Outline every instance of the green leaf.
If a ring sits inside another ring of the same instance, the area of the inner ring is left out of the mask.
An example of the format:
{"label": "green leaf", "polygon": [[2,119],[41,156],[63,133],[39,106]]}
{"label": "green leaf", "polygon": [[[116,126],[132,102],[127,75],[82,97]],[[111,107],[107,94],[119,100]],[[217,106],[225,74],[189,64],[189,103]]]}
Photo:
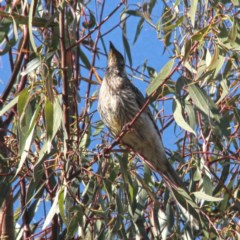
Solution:
{"label": "green leaf", "polygon": [[193,34],[195,35],[192,35],[192,39],[193,41],[197,41],[201,42],[205,37],[206,36],[207,36],[210,31],[212,27],[213,26],[209,25],[205,27]]}
{"label": "green leaf", "polygon": [[176,122],[180,127],[187,131],[193,133],[196,137],[196,133],[195,132],[191,127],[185,120],[182,113],[182,107],[180,101],[175,97],[174,96],[173,107],[173,115]]}
{"label": "green leaf", "polygon": [[96,123],[95,130],[93,133],[93,137],[94,136],[100,135],[99,134],[103,129],[105,125],[104,124],[102,121],[99,121]]}
{"label": "green leaf", "polygon": [[33,21],[33,13],[34,7],[36,4],[35,0],[32,0],[30,6],[29,12],[28,14],[29,18],[28,21],[29,37],[31,44],[32,47],[34,52],[37,53],[37,48],[35,43],[35,39],[33,33],[32,25]]}
{"label": "green leaf", "polygon": [[130,48],[128,41],[124,32],[123,31],[122,37],[125,50],[129,61],[130,66],[132,66],[132,60]]}
{"label": "green leaf", "polygon": [[190,55],[190,51],[192,47],[193,43],[193,41],[190,37],[190,39],[187,39],[185,42],[183,50],[184,50],[184,60],[187,60],[189,55]]}
{"label": "green leaf", "polygon": [[62,219],[65,224],[67,225],[67,223],[64,212],[64,207],[65,209],[64,202],[65,199],[64,198],[65,193],[64,195],[64,187],[61,187],[61,188],[58,195],[58,199],[59,211]]}
{"label": "green leaf", "polygon": [[90,29],[94,27],[96,24],[96,20],[94,14],[90,11],[89,10],[90,18],[90,19],[86,21],[85,21],[82,23],[83,27]]}
{"label": "green leaf", "polygon": [[139,17],[143,17],[143,16],[142,12],[134,10],[126,10],[125,13],[126,13],[133,16]]}
{"label": "green leaf", "polygon": [[[27,16],[23,16],[19,14],[3,12],[4,11],[0,11],[0,16],[4,18],[10,19],[14,18],[17,24],[23,24],[27,25],[29,21],[29,17]],[[34,17],[32,21],[32,25],[35,27],[40,27],[55,26],[58,24],[54,22],[54,18],[51,19]]]}
{"label": "green leaf", "polygon": [[54,123],[53,118],[54,120],[54,110],[53,105],[51,101],[47,99],[45,105],[44,114],[46,127],[47,139],[51,141],[53,132],[53,127]]}
{"label": "green leaf", "polygon": [[[231,1],[236,7],[240,6],[240,1],[238,0],[231,0]],[[239,239],[240,239],[240,238],[239,237]]]}
{"label": "green leaf", "polygon": [[35,130],[35,126],[37,123],[37,121],[36,120],[39,114],[40,110],[40,104],[39,104],[36,109],[32,117],[28,127],[29,127],[29,130],[25,133],[21,134],[22,138],[21,140],[20,138],[21,143],[20,144],[20,149],[19,153],[20,157],[20,161],[18,165],[18,167],[16,171],[15,178],[20,171],[27,157],[28,156],[32,141],[33,135]]}
{"label": "green leaf", "polygon": [[227,81],[228,80],[224,79],[222,80],[221,80],[220,84],[222,88],[221,94],[219,99],[217,100],[216,104],[218,104],[228,95],[229,91],[229,89],[227,85]]}
{"label": "green leaf", "polygon": [[19,96],[17,96],[9,102],[6,106],[5,105],[1,111],[0,109],[0,116],[2,116],[4,114],[18,103]]}
{"label": "green leaf", "polygon": [[59,208],[58,203],[59,199],[59,195],[62,191],[62,188],[64,187],[61,187],[56,194],[55,198],[52,205],[44,222],[42,229],[43,230],[50,224],[54,216],[59,213]]}
{"label": "green leaf", "polygon": [[84,149],[88,147],[90,145],[91,141],[91,135],[92,137],[91,130],[91,126],[89,126],[86,130],[86,131],[83,135],[81,141],[79,145],[79,148],[84,148]]}
{"label": "green leaf", "polygon": [[41,194],[42,191],[42,194],[45,186],[45,181],[43,181],[43,175],[42,175],[39,177],[35,175],[36,176],[36,180],[32,179],[28,187],[27,192],[26,203],[26,207],[34,198],[39,199],[41,199],[42,195]]}
{"label": "green leaf", "polygon": [[80,58],[86,67],[87,69],[91,69],[91,65],[89,61],[89,60],[85,54],[81,49],[81,47],[79,51],[80,57]]}
{"label": "green leaf", "polygon": [[45,55],[43,55],[39,57],[35,58],[29,62],[28,63],[25,70],[21,72],[21,75],[24,76],[30,73],[41,65],[44,59],[47,60],[53,56],[55,52],[50,52]]}
{"label": "green leaf", "polygon": [[14,38],[12,42],[11,43],[12,47],[18,40],[18,33],[17,24],[14,18],[15,17],[12,18],[13,24],[13,28]]}
{"label": "green leaf", "polygon": [[70,209],[71,218],[67,227],[67,235],[66,239],[71,239],[74,235],[76,231],[77,231],[79,226],[83,227],[83,217],[84,213],[82,207],[80,206],[75,206]]}
{"label": "green leaf", "polygon": [[215,201],[221,201],[224,199],[222,198],[214,197],[207,194],[203,192],[199,191],[191,193],[197,198],[202,200],[214,202]]}
{"label": "green leaf", "polygon": [[171,59],[161,70],[155,79],[154,78],[148,87],[146,91],[148,96],[149,96],[155,91],[156,91],[163,81],[164,80],[165,80],[171,71],[173,67],[175,59]]}
{"label": "green leaf", "polygon": [[61,96],[58,96],[58,98],[55,98],[55,100],[53,104],[53,129],[52,138],[54,138],[54,137],[59,129],[60,129],[61,125],[64,129],[64,133],[66,131],[64,127],[63,121],[64,123],[63,117],[63,113],[61,103],[60,105],[61,100]]}
{"label": "green leaf", "polygon": [[145,19],[141,18],[138,23],[135,34],[133,44],[137,42],[136,41],[138,40],[138,36],[139,37],[143,27],[144,21],[144,20]]}
{"label": "green leaf", "polygon": [[195,23],[195,17],[197,9],[198,1],[199,0],[193,0],[189,1],[191,2],[190,6],[191,5],[189,12],[188,11],[190,18],[191,22],[194,29]]}
{"label": "green leaf", "polygon": [[28,89],[26,88],[20,92],[18,100],[17,108],[19,117],[21,118],[22,114],[23,114],[26,107],[27,103],[29,99]]}
{"label": "green leaf", "polygon": [[219,50],[217,45],[215,45],[214,52],[213,56],[209,65],[208,66],[208,70],[210,70],[215,69],[217,62],[217,61],[219,57]]}
{"label": "green leaf", "polygon": [[185,16],[181,16],[175,23],[176,24],[167,25],[169,26],[164,27],[164,31],[166,31],[167,32],[172,30],[182,24],[182,23],[185,18]]}
{"label": "green leaf", "polygon": [[238,123],[240,123],[240,110],[235,108],[234,109],[234,115]]}
{"label": "green leaf", "polygon": [[[229,176],[230,168],[230,164],[226,163],[228,164],[225,164],[222,166],[221,175],[219,178],[218,184],[215,187],[213,191],[213,195],[214,195],[220,192],[223,187],[223,182],[224,184],[226,180]],[[228,195],[227,193],[226,195]]]}
{"label": "green leaf", "polygon": [[213,101],[205,94],[204,93],[202,89],[200,89],[200,87],[195,84],[189,84],[188,87],[189,93],[192,100],[195,105],[204,113],[208,116],[212,118],[214,118],[214,115],[211,109],[214,105]]}
{"label": "green leaf", "polygon": [[196,121],[195,112],[192,104],[189,104],[189,101],[185,101],[185,110],[186,110],[189,121],[189,124],[192,129],[194,129],[196,125]]}

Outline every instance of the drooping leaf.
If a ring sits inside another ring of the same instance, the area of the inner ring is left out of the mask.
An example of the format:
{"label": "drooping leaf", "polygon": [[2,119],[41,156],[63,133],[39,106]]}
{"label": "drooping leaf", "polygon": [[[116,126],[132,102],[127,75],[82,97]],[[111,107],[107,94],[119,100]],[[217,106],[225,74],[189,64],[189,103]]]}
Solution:
{"label": "drooping leaf", "polygon": [[32,0],[31,2],[28,17],[29,15],[28,21],[29,37],[30,38],[31,46],[32,47],[34,52],[37,53],[37,47],[35,43],[35,39],[34,38],[32,25],[33,23],[33,13],[34,7],[36,4],[35,0]]}
{"label": "drooping leaf", "polygon": [[129,61],[130,66],[132,66],[132,60],[130,48],[128,41],[124,32],[123,32],[122,36],[123,42],[124,47]]}
{"label": "drooping leaf", "polygon": [[[13,16],[17,24],[23,24],[27,25],[28,24],[29,18],[28,16],[23,16],[18,14],[5,12],[1,11],[0,12],[0,16],[5,18],[12,19]],[[50,19],[34,17],[32,21],[32,23],[34,27],[43,27],[52,26],[50,27],[57,25],[57,23],[54,23],[54,19]]]}
{"label": "drooping leaf", "polygon": [[196,12],[197,10],[198,0],[191,0],[190,3],[191,1],[190,7],[191,5],[189,12],[190,17],[193,28],[194,28],[195,24]]}
{"label": "drooping leaf", "polygon": [[223,199],[224,198],[214,197],[212,196],[200,191],[196,192],[191,193],[197,198],[200,199],[207,201],[212,201],[210,202],[218,201],[222,201]]}
{"label": "drooping leaf", "polygon": [[20,117],[21,117],[23,113],[26,106],[28,99],[29,101],[29,95],[27,87],[26,89],[25,89],[19,94],[17,108],[19,116]]}
{"label": "drooping leaf", "polygon": [[46,127],[47,138],[51,140],[52,138],[53,130],[54,120],[53,122],[54,114],[54,110],[53,105],[51,101],[47,99],[45,103],[45,107],[44,112]]}
{"label": "drooping leaf", "polygon": [[80,57],[82,61],[87,68],[88,69],[92,68],[91,67],[90,61],[89,60],[86,55],[82,50],[81,47],[79,51],[80,51],[79,55],[80,53]]}
{"label": "drooping leaf", "polygon": [[28,125],[29,130],[26,132],[24,132],[20,135],[23,137],[19,140],[21,141],[20,145],[20,149],[19,153],[20,157],[20,161],[17,168],[15,176],[15,178],[20,171],[21,171],[23,164],[24,164],[27,157],[28,156],[32,141],[33,137],[33,136],[37,122],[36,120],[39,114],[40,110],[41,109],[40,104],[38,104],[32,117],[31,118],[30,122],[27,123]]}
{"label": "drooping leaf", "polygon": [[30,73],[37,68],[42,64],[43,60],[44,59],[48,60],[50,58],[54,55],[54,52],[50,52],[48,53],[43,56],[34,58],[33,60],[29,61],[25,70],[21,72],[21,75],[24,76]]}
{"label": "drooping leaf", "polygon": [[63,193],[62,192],[62,186],[57,192],[51,207],[46,218],[42,227],[42,230],[46,229],[46,228],[50,223],[55,215],[59,213],[59,207],[58,203],[59,199],[59,194]]}
{"label": "drooping leaf", "polygon": [[[215,105],[213,101],[195,84],[189,84],[188,87],[189,92],[190,96],[193,101],[194,104],[203,112],[208,116],[211,118],[215,118],[214,117],[215,112],[213,112],[216,108],[214,110],[214,105]],[[216,109],[216,113],[217,115],[217,111]]]}
{"label": "drooping leaf", "polygon": [[173,107],[173,115],[176,122],[180,127],[187,131],[193,133],[196,137],[196,133],[195,132],[191,127],[185,120],[182,113],[182,109],[180,101],[175,97],[174,96]]}
{"label": "drooping leaf", "polygon": [[0,116],[4,115],[5,113],[18,103],[18,100],[19,96],[16,96],[16,97],[12,99],[9,103],[0,110]]}
{"label": "drooping leaf", "polygon": [[146,91],[148,96],[149,96],[155,91],[156,91],[163,81],[164,80],[165,80],[167,76],[168,76],[171,71],[174,64],[175,59],[171,59],[161,70],[155,79],[154,78],[148,87]]}

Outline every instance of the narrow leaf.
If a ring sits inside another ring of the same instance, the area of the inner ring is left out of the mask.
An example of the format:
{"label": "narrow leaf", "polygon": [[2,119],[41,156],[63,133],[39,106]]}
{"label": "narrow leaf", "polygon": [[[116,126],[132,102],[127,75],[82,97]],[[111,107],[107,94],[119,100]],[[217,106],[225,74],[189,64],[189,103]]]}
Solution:
{"label": "narrow leaf", "polygon": [[195,17],[197,8],[198,0],[191,0],[191,6],[189,11],[190,19],[193,27],[194,29],[195,23]]}
{"label": "narrow leaf", "polygon": [[35,4],[35,0],[32,0],[31,3],[28,16],[29,16],[28,21],[29,37],[31,44],[32,47],[34,52],[37,53],[37,49],[34,38],[33,33],[32,25],[33,21],[33,11]]}
{"label": "narrow leaf", "polygon": [[212,105],[212,100],[208,98],[198,86],[194,84],[189,84],[188,87],[189,92],[190,96],[193,101],[194,104],[203,112],[208,116],[211,116],[209,117],[213,118],[213,115],[210,106],[211,103]]}
{"label": "narrow leaf", "polygon": [[164,79],[168,76],[171,71],[173,67],[175,59],[171,59],[161,70],[155,79],[153,79],[153,80],[148,87],[146,91],[148,96],[152,94],[161,84]]}
{"label": "narrow leaf", "polygon": [[27,135],[23,135],[22,143],[22,147],[20,149],[20,154],[21,158],[20,159],[20,163],[18,164],[18,168],[17,168],[15,176],[19,173],[28,155],[31,145],[34,132],[36,123],[37,123],[36,120],[40,111],[40,105],[38,105],[32,117],[29,125],[29,129],[26,134]]}
{"label": "narrow leaf", "polygon": [[59,213],[59,207],[58,205],[59,195],[62,191],[62,188],[60,188],[57,193],[54,200],[50,210],[47,216],[43,225],[42,230],[44,230],[51,222],[54,216]]}
{"label": "narrow leaf", "polygon": [[20,92],[18,100],[17,108],[19,117],[21,117],[22,114],[26,105],[28,98],[29,98],[28,89],[24,89],[24,90]]}
{"label": "narrow leaf", "polygon": [[132,60],[130,48],[128,41],[124,32],[123,31],[122,37],[125,50],[129,61],[130,66],[132,66]]}
{"label": "narrow leaf", "polygon": [[52,139],[53,129],[53,118],[54,110],[53,105],[51,101],[47,99],[45,105],[44,113],[45,115],[46,130],[47,134],[47,138],[51,140]]}
{"label": "narrow leaf", "polygon": [[4,107],[1,111],[0,109],[0,116],[2,116],[4,114],[14,106],[17,104],[19,96],[17,96],[13,99],[5,106]]}
{"label": "narrow leaf", "polygon": [[191,127],[185,120],[182,113],[182,107],[180,101],[175,97],[174,96],[173,107],[173,115],[176,122],[180,127],[187,131],[193,133],[196,137],[196,133],[195,132]]}
{"label": "narrow leaf", "polygon": [[193,192],[193,193],[196,198],[208,201],[221,201],[224,199],[222,198],[214,197],[207,194],[203,192],[199,191],[195,192]]}

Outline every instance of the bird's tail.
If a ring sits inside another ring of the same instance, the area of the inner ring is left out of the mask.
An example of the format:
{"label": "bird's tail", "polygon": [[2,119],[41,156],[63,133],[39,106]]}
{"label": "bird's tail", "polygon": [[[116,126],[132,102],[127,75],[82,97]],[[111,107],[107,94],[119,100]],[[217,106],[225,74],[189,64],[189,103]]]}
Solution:
{"label": "bird's tail", "polygon": [[201,225],[202,221],[201,216],[201,212],[198,205],[195,203],[188,190],[181,179],[179,177],[169,162],[167,162],[166,165],[167,166],[166,171],[162,172],[162,176],[165,181],[166,184],[173,197],[178,204],[178,205],[181,210],[181,211],[187,220],[195,229],[199,229]]}

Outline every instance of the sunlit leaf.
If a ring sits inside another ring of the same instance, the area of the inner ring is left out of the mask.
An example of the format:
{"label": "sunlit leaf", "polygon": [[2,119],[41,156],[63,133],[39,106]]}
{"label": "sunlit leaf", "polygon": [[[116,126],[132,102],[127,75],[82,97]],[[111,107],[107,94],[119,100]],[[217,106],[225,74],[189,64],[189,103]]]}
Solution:
{"label": "sunlit leaf", "polygon": [[28,156],[32,141],[34,132],[35,130],[36,120],[40,111],[40,105],[38,105],[29,123],[29,129],[26,133],[22,134],[22,137],[20,147],[20,161],[18,165],[18,167],[16,171],[15,178],[20,171],[21,171],[23,164],[24,164],[27,157]]}
{"label": "sunlit leaf", "polygon": [[54,52],[50,52],[45,55],[41,57],[34,58],[33,60],[29,61],[25,70],[21,72],[21,75],[24,76],[30,73],[34,70],[40,66],[43,61],[43,59],[49,60],[47,59],[51,58],[54,54]]}
{"label": "sunlit leaf", "polygon": [[32,25],[33,23],[33,15],[34,7],[36,4],[35,0],[32,0],[31,2],[28,16],[29,16],[28,22],[29,36],[31,44],[31,48],[32,47],[34,52],[37,53],[37,47],[35,43],[35,39],[34,38]]}
{"label": "sunlit leaf", "polygon": [[177,98],[174,98],[173,107],[173,115],[176,122],[179,126],[185,130],[194,134],[195,136],[196,134],[195,132],[191,127],[185,120],[182,113],[182,109],[181,104]]}
{"label": "sunlit leaf", "polygon": [[191,0],[190,3],[191,1],[190,6],[191,6],[189,12],[190,17],[193,28],[194,28],[195,24],[195,17],[197,9],[198,1],[199,0]]}
{"label": "sunlit leaf", "polygon": [[42,230],[46,229],[46,228],[50,223],[55,215],[56,214],[60,213],[59,212],[59,208],[58,203],[59,199],[59,195],[62,191],[62,188],[60,188],[57,193],[55,197],[51,207],[46,218],[42,227]]}
{"label": "sunlit leaf", "polygon": [[199,192],[194,192],[192,193],[196,198],[201,199],[206,201],[210,201],[212,202],[217,201],[221,201],[224,199],[222,198],[214,197],[203,192],[197,191]]}
{"label": "sunlit leaf", "polygon": [[[11,19],[13,16],[17,24],[23,24],[27,25],[29,20],[29,17],[17,14],[11,13],[11,14],[6,12],[0,11],[0,16],[6,18]],[[53,19],[49,19],[43,18],[34,17],[32,22],[34,27],[42,27],[53,26],[57,24],[58,23],[54,23]]]}
{"label": "sunlit leaf", "polygon": [[105,125],[104,124],[102,121],[101,121],[97,122],[97,123],[95,127],[95,131],[93,132],[93,136],[95,136],[99,135],[99,134],[103,129]]}
{"label": "sunlit leaf", "polygon": [[28,89],[25,89],[19,94],[17,107],[19,116],[20,118],[23,113],[26,106],[28,99],[29,101],[29,96]]}
{"label": "sunlit leaf", "polygon": [[50,152],[51,142],[51,141],[53,137],[52,134],[53,136],[54,120],[54,110],[53,105],[51,101],[47,99],[45,105],[44,114],[45,118],[46,130],[48,142],[49,149],[48,152]]}
{"label": "sunlit leaf", "polygon": [[148,96],[149,96],[155,91],[156,91],[161,84],[164,79],[168,76],[171,71],[173,67],[175,59],[171,59],[161,70],[155,79],[154,78],[148,87],[146,91]]}
{"label": "sunlit leaf", "polygon": [[58,199],[59,212],[60,212],[62,220],[63,220],[65,224],[67,224],[66,217],[65,219],[64,207],[65,209],[64,204],[64,199],[65,195],[64,192],[64,188],[61,188],[59,192]]}

